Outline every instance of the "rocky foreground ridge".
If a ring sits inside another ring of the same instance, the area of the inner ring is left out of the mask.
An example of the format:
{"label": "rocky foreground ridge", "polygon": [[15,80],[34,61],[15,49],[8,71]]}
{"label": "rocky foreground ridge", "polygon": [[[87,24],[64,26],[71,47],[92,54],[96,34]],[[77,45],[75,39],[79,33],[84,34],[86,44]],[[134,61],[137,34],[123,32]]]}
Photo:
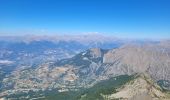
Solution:
{"label": "rocky foreground ridge", "polygon": [[111,100],[114,99],[120,99],[121,97],[121,100],[169,100],[170,98],[170,94],[167,92],[163,91],[161,87],[153,82],[151,78],[147,75],[143,73],[141,74],[136,75],[134,79],[130,81],[121,87],[117,89],[117,92],[112,94],[106,97]]}

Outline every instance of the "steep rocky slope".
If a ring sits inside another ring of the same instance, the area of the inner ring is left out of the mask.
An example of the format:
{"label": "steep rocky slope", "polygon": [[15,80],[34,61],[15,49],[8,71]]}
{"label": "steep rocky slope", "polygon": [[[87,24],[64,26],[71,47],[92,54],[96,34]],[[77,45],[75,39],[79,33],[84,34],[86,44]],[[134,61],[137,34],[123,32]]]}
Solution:
{"label": "steep rocky slope", "polygon": [[147,72],[153,79],[157,81],[160,80],[168,80],[169,82],[170,72],[170,67],[169,69],[170,63],[170,50],[169,46],[164,46],[160,44],[155,45],[149,44],[145,45],[133,45],[122,47],[116,50],[112,50],[107,53],[104,57],[104,63],[112,63],[116,61],[117,60],[122,64],[128,68],[128,72],[129,74],[131,70],[136,73],[140,73]]}

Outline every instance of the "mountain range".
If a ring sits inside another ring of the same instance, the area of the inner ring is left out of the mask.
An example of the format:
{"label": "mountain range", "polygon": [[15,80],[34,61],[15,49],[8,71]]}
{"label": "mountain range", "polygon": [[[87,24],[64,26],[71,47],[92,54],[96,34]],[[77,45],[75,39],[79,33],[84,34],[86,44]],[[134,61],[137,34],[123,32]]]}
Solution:
{"label": "mountain range", "polygon": [[[65,93],[73,94],[69,92],[75,92],[76,95],[72,96],[77,98],[75,99],[84,100],[90,100],[100,98],[107,100],[115,99],[119,99],[138,100],[142,97],[147,99],[145,100],[164,100],[162,99],[168,100],[168,98],[170,87],[170,67],[170,48],[169,41],[151,41],[123,40],[113,39],[105,37],[100,40],[100,38],[94,39],[93,41],[84,40],[79,37],[80,39],[76,40],[75,37],[68,40],[64,38],[62,41],[57,39],[51,40],[45,40],[41,38],[40,40],[29,40],[29,42],[21,41],[10,42],[6,40],[1,40],[0,63],[0,76],[0,97],[8,98],[29,99],[34,97],[41,100],[43,98],[51,98],[50,94],[54,94],[62,98],[64,92]],[[105,84],[103,87],[97,84]],[[33,96],[32,93],[38,93]],[[45,95],[46,91],[49,95]],[[64,100],[68,100],[66,96]],[[131,88],[135,86],[137,88]],[[106,86],[111,86],[111,88]],[[100,86],[102,88],[100,91]],[[95,92],[96,94],[92,93]]]}

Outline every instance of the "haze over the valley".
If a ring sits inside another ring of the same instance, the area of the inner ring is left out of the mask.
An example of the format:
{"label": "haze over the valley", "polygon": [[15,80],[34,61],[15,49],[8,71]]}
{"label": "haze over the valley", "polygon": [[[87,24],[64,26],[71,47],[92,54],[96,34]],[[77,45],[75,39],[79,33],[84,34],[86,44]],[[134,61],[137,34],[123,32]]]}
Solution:
{"label": "haze over the valley", "polygon": [[170,5],[170,0],[0,0],[0,100],[170,100]]}

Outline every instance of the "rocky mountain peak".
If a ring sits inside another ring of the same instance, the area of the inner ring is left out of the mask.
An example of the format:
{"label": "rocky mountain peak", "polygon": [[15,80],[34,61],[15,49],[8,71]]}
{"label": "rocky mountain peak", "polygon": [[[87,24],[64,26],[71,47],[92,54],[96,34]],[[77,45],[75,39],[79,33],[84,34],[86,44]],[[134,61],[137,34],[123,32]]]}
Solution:
{"label": "rocky mountain peak", "polygon": [[102,51],[100,48],[94,48],[90,49],[90,54],[95,58],[102,57],[103,52]]}

